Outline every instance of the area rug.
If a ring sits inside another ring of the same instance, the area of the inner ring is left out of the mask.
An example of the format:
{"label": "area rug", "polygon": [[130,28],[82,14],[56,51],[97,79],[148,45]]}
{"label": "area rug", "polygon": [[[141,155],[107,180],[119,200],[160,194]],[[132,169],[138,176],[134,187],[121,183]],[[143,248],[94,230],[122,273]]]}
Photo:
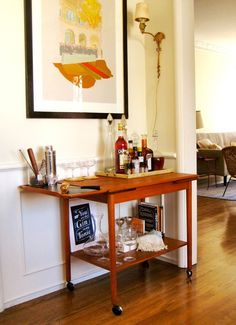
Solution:
{"label": "area rug", "polygon": [[236,201],[236,181],[231,181],[224,196],[223,195],[225,187],[223,183],[217,183],[217,188],[214,183],[211,182],[209,187],[207,190],[207,180],[205,179],[200,179],[198,180],[197,189],[197,195],[205,197],[214,198],[226,200]]}

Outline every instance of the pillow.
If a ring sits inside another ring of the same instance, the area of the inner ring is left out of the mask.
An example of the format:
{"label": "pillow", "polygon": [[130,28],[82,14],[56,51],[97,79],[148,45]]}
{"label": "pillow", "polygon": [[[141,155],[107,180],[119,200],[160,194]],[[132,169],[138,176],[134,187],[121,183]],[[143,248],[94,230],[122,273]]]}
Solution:
{"label": "pillow", "polygon": [[217,144],[213,143],[208,139],[202,139],[197,142],[197,143],[199,147],[199,148],[208,149],[218,149],[218,150],[222,149],[221,146],[220,146]]}
{"label": "pillow", "polygon": [[213,144],[209,145],[208,149],[216,149],[221,150],[222,148],[220,145],[212,143]]}
{"label": "pillow", "polygon": [[211,146],[212,144],[212,142],[208,139],[200,139],[202,140],[198,140],[197,143],[200,148],[208,148],[210,144]]}

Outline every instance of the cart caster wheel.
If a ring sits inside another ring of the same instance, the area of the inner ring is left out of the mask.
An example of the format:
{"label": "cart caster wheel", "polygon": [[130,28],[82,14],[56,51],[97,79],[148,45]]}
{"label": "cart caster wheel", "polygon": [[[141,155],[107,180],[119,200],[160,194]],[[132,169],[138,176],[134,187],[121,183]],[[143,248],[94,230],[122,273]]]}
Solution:
{"label": "cart caster wheel", "polygon": [[148,261],[144,261],[142,264],[143,268],[144,268],[148,269],[149,267],[149,262]]}
{"label": "cart caster wheel", "polygon": [[121,315],[123,311],[122,307],[118,305],[114,305],[112,309],[112,313],[113,311],[114,315],[119,316]]}
{"label": "cart caster wheel", "polygon": [[189,270],[189,269],[185,272],[187,273],[187,277],[190,278],[191,278],[192,274],[192,270]]}
{"label": "cart caster wheel", "polygon": [[73,291],[74,290],[74,286],[72,282],[69,281],[67,284],[67,288],[69,291]]}

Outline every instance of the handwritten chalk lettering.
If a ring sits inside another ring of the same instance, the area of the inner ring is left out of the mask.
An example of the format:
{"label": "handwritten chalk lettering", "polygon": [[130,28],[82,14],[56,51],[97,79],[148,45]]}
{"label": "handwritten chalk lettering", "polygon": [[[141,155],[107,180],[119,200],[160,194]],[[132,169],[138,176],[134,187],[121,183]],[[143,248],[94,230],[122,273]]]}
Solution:
{"label": "handwritten chalk lettering", "polygon": [[90,220],[81,220],[83,221],[78,221],[76,224],[76,226],[78,229],[81,228],[88,226],[91,224]]}
{"label": "handwritten chalk lettering", "polygon": [[80,239],[84,239],[86,237],[90,235],[90,229],[88,228],[86,228],[84,229],[78,233],[78,238]]}
{"label": "handwritten chalk lettering", "polygon": [[90,211],[90,208],[88,203],[84,204],[78,205],[77,206],[71,207],[72,223],[73,223],[74,235],[76,245],[79,244],[86,242],[89,238],[93,236],[95,231],[93,227],[92,218]]}

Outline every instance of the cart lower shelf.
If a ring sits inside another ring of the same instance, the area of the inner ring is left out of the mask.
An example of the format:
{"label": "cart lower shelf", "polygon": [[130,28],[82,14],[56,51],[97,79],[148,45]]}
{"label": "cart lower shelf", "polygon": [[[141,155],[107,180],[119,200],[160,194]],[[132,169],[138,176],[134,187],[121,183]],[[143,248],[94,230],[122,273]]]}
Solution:
{"label": "cart lower shelf", "polygon": [[[187,245],[187,242],[174,239],[165,236],[164,241],[165,245],[167,245],[167,249],[164,249],[157,252],[150,252],[134,251],[127,253],[121,254],[121,256],[117,256],[117,261],[121,261],[122,263],[121,265],[117,265],[116,268],[117,272],[121,271],[133,265],[144,262],[148,260],[162,255],[179,248],[184,246]],[[105,269],[109,271],[110,269],[110,260],[100,261],[98,257],[96,256],[92,256],[85,254],[83,250],[78,250],[80,251],[72,252],[71,254],[72,256],[80,259],[97,266]],[[133,261],[128,262],[124,262],[123,259],[126,255],[131,255],[137,258]]]}

